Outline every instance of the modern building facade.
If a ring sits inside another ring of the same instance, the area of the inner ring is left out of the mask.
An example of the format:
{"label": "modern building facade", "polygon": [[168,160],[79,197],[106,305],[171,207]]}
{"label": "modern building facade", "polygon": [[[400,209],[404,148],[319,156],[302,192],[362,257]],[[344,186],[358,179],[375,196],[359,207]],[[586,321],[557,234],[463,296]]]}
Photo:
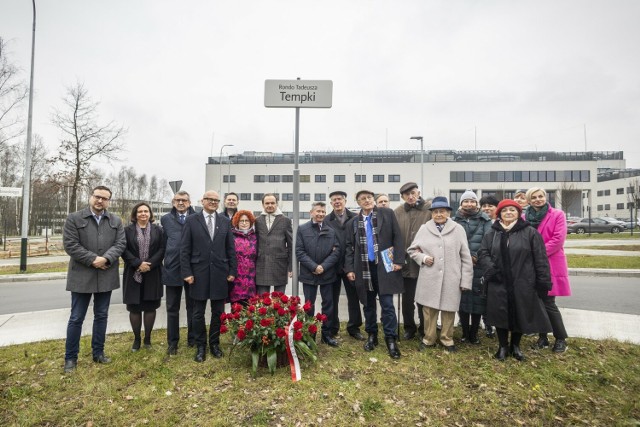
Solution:
{"label": "modern building facade", "polygon": [[[618,193],[621,185],[625,194],[629,185],[608,181],[599,181],[599,176],[614,170],[624,170],[625,162],[622,151],[604,152],[518,152],[435,150],[425,151],[422,158],[420,150],[394,151],[373,151],[302,152],[299,156],[300,189],[299,194],[301,219],[307,218],[312,201],[328,201],[329,192],[342,190],[348,193],[348,207],[356,210],[355,193],[361,189],[368,189],[377,193],[388,193],[392,209],[401,203],[399,189],[403,183],[414,181],[420,184],[422,170],[424,170],[424,186],[421,190],[424,197],[447,196],[455,209],[461,196],[467,188],[474,190],[480,198],[483,194],[494,194],[501,198],[511,198],[517,190],[540,186],[548,192],[551,203],[573,216],[587,216],[589,208],[594,216],[628,216],[628,209],[619,209],[621,201],[598,199],[601,190],[604,198],[605,187]],[[261,212],[261,198],[266,193],[277,193],[281,210],[291,217],[293,210],[293,182],[294,154],[247,151],[241,154],[219,157],[209,157],[206,166],[206,188],[219,190],[221,195],[231,191],[238,194],[241,208]]]}

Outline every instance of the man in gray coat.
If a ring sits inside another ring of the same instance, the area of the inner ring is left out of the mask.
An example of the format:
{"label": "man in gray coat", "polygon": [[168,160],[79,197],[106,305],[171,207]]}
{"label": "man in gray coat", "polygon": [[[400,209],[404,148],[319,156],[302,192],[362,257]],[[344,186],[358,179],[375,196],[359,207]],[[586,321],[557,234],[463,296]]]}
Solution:
{"label": "man in gray coat", "polygon": [[104,353],[104,347],[109,307],[112,290],[120,288],[119,271],[119,258],[126,246],[125,234],[120,218],[106,210],[112,195],[110,189],[104,186],[98,186],[93,189],[87,208],[69,215],[64,225],[63,238],[63,245],[66,252],[70,257],[66,289],[71,292],[71,313],[67,328],[64,371],[68,373],[76,370],[82,326],[92,295],[94,302],[94,316],[92,340],[93,361],[97,363],[110,363],[110,359]]}
{"label": "man in gray coat", "polygon": [[277,197],[273,194],[269,193],[264,195],[262,201],[263,211],[254,223],[258,240],[258,255],[256,265],[256,288],[259,295],[265,292],[269,292],[271,285],[277,292],[285,292],[288,278],[292,277],[292,222],[279,210]]}

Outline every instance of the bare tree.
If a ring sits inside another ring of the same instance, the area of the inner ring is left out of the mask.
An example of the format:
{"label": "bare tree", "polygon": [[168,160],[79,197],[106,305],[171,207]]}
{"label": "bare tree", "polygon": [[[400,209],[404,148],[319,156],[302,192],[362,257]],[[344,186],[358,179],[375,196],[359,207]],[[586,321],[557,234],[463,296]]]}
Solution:
{"label": "bare tree", "polygon": [[633,218],[637,224],[638,211],[640,207],[640,178],[634,178],[629,181],[629,185],[626,191],[627,200],[630,205],[633,212]]}
{"label": "bare tree", "polygon": [[53,161],[61,165],[63,173],[72,174],[70,206],[75,206],[79,188],[85,183],[92,174],[92,167],[95,160],[118,160],[117,155],[124,150],[123,136],[126,132],[125,128],[112,121],[105,124],[99,124],[97,110],[99,103],[93,102],[83,84],[79,82],[75,86],[67,88],[67,92],[63,100],[64,108],[61,110],[55,109],[51,121],[63,132],[63,138],[60,144],[58,154],[54,157]]}
{"label": "bare tree", "polygon": [[558,188],[560,193],[560,204],[562,208],[566,215],[571,216],[580,216],[582,207],[578,202],[580,202],[582,197],[582,191],[578,189],[575,183],[565,181],[561,183]]}
{"label": "bare tree", "polygon": [[6,52],[6,43],[0,37],[0,151],[4,150],[8,142],[20,135],[24,132],[22,116],[20,113],[20,107],[22,103],[26,98],[28,94],[28,89],[24,82],[19,78],[19,70],[10,61]]}

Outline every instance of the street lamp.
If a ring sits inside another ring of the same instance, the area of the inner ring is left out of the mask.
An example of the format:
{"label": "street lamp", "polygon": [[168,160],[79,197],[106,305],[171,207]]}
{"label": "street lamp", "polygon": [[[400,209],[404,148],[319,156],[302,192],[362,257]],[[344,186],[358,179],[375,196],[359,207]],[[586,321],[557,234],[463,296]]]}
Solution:
{"label": "street lamp", "polygon": [[418,140],[420,141],[421,161],[421,172],[420,191],[424,193],[424,156],[423,141],[423,137],[421,136],[414,136],[409,138],[412,140]]}
{"label": "street lamp", "polygon": [[226,144],[222,145],[220,150],[219,165],[220,165],[219,170],[219,191],[222,191],[222,152],[224,148],[224,147],[228,147],[235,146],[232,144]]}

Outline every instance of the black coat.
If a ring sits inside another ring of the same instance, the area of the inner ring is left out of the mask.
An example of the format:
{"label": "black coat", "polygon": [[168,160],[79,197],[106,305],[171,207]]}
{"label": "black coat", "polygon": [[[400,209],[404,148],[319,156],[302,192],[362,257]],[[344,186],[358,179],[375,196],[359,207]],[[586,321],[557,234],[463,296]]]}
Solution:
{"label": "black coat", "polygon": [[527,222],[520,218],[511,230],[505,231],[500,222],[496,221],[489,232],[484,236],[479,253],[479,262],[485,271],[485,276],[488,280],[487,289],[487,306],[486,317],[487,323],[497,327],[523,333],[549,333],[552,329],[545,309],[539,294],[545,294],[551,287],[550,270],[544,242],[540,234]]}
{"label": "black coat", "polygon": [[345,208],[345,215],[346,217],[345,222],[341,224],[336,215],[333,211],[325,218],[324,223],[333,229],[336,233],[341,252],[340,260],[336,264],[336,271],[339,276],[345,273],[344,268],[346,249],[346,243],[347,231],[346,227],[349,220],[358,215]]}
{"label": "black coat", "polygon": [[[405,265],[406,247],[394,212],[388,208],[375,208],[377,212],[378,246],[379,252],[394,246],[394,264]],[[346,225],[347,234],[346,245],[345,272],[354,272],[356,276],[355,283],[359,298],[362,303],[366,304],[367,287],[363,279],[363,275],[359,241],[361,236],[358,227],[358,222],[360,215],[356,215]],[[387,272],[381,259],[377,266],[379,290],[379,295],[398,294],[404,292],[404,283],[401,271]]]}
{"label": "black coat", "polygon": [[[305,284],[319,285],[330,284],[336,281],[337,275],[335,267],[341,257],[341,252],[336,233],[331,227],[324,225],[320,231],[318,225],[310,221],[297,228],[296,249],[296,257],[300,264],[299,281]],[[322,265],[324,272],[320,275],[313,274],[318,265]]]}
{"label": "black coat", "polygon": [[[142,284],[135,282],[133,275],[143,261],[139,257],[139,247],[136,234],[136,224],[134,223],[124,228],[126,240],[126,247],[122,257],[124,261],[123,282],[123,303],[128,304],[141,304],[140,297],[145,301],[161,300],[163,293],[161,274],[162,261],[165,251],[165,246],[163,232],[162,228],[152,223],[147,226],[151,226],[150,233],[149,258],[147,261],[151,264],[151,271],[142,274],[143,280]],[[140,286],[142,286],[142,292],[140,292]]]}
{"label": "black coat", "polygon": [[180,262],[183,279],[193,275],[194,283],[190,285],[191,298],[200,301],[209,299],[214,300],[222,300],[227,298],[229,285],[227,281],[227,276],[237,276],[237,263],[234,238],[231,228],[231,221],[220,213],[216,213],[214,237],[211,241],[203,214],[199,213],[188,216],[184,225],[181,241]]}
{"label": "black coat", "polygon": [[[179,222],[176,208],[174,207],[170,212],[161,217],[161,224],[163,228],[165,243],[165,252],[162,270],[162,281],[165,286],[183,286],[184,283],[180,267],[180,244],[182,232],[184,225]],[[196,213],[192,207],[188,208],[187,217]]]}

